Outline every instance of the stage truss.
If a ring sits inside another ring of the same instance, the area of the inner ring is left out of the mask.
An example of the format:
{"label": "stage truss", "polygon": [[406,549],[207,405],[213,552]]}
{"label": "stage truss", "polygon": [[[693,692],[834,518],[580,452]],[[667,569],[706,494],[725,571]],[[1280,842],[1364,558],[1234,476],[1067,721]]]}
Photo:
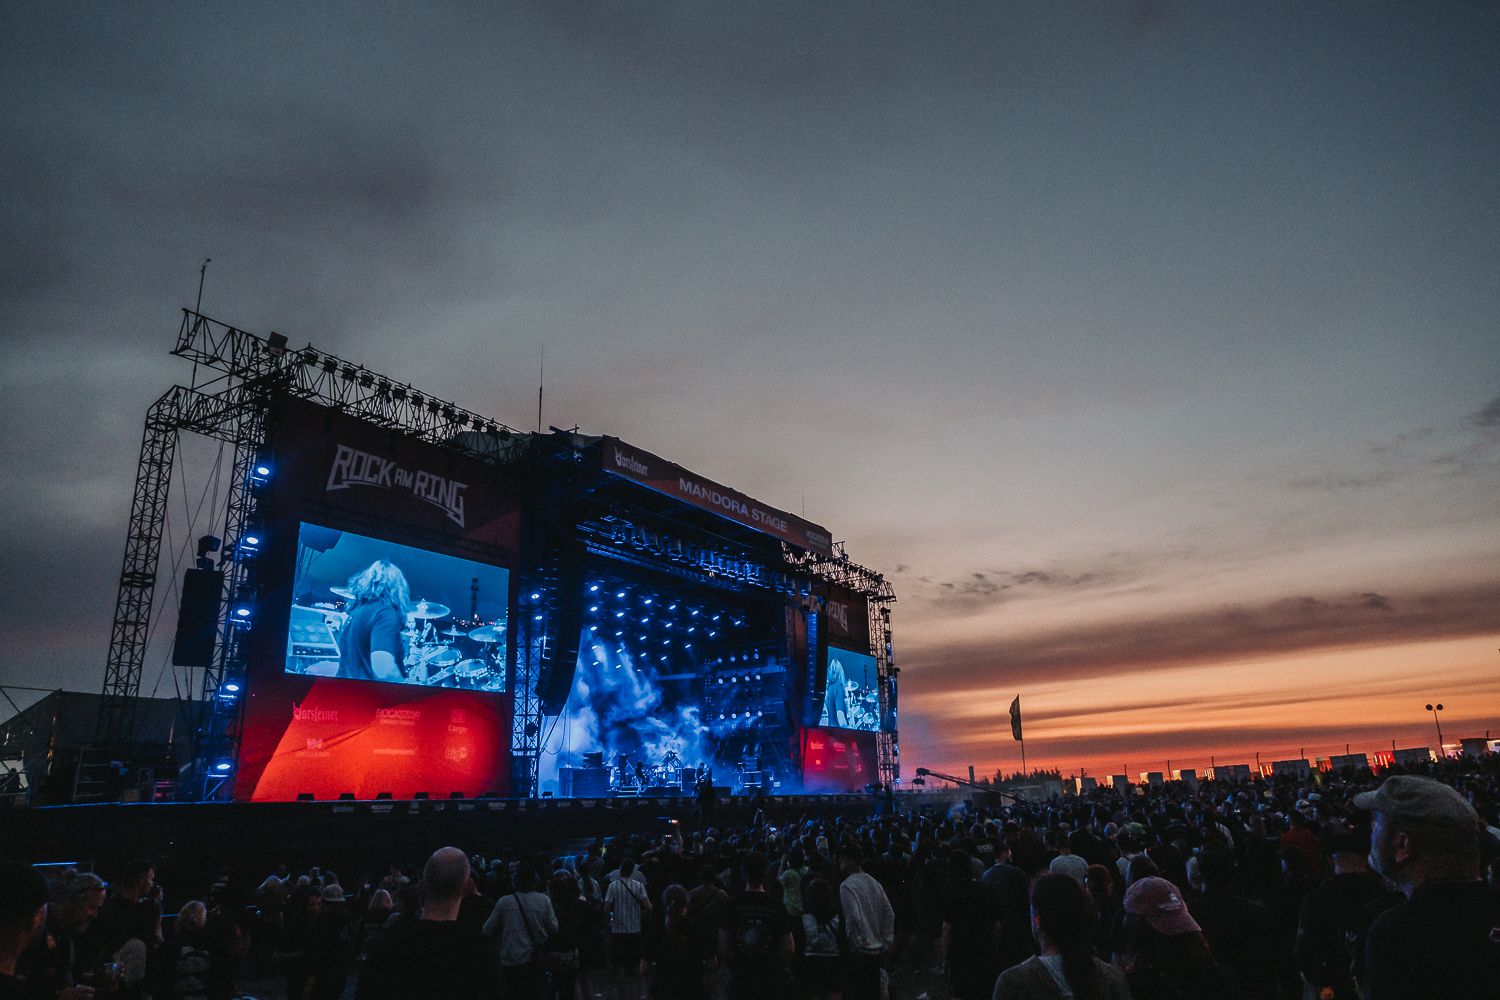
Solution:
{"label": "stage truss", "polygon": [[[203,671],[195,730],[194,751],[202,799],[227,798],[238,762],[239,728],[245,698],[226,696],[225,681],[243,675],[247,625],[236,623],[236,606],[253,598],[256,588],[255,561],[242,544],[245,528],[254,518],[266,478],[255,472],[271,444],[267,439],[267,415],[274,400],[288,398],[306,400],[491,464],[507,465],[522,455],[535,437],[312,347],[289,350],[286,338],[273,333],[264,338],[185,309],[174,354],[195,364],[191,384],[174,386],[147,411],[95,738],[96,745],[126,750],[134,740],[136,704],[143,669],[172,469],[181,433],[190,432],[234,446],[232,489],[221,548],[225,582],[215,662]],[[516,667],[518,715],[523,684],[537,672],[531,642],[520,646]],[[521,765],[534,772],[534,761]]]}

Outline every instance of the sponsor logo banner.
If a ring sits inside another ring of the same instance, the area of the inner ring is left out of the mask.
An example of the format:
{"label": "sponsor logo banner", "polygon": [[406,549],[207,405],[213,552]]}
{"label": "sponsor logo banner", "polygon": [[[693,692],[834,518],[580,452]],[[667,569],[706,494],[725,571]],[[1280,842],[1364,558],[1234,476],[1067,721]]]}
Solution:
{"label": "sponsor logo banner", "polygon": [[838,793],[864,791],[866,785],[879,781],[875,733],[808,727],[802,730],[803,774],[803,789],[807,793],[824,792]]}
{"label": "sponsor logo banner", "polygon": [[760,503],[745,495],[698,476],[675,464],[613,438],[605,437],[602,442],[604,470],[640,483],[650,488],[717,514],[797,546],[824,555],[832,555],[831,536],[826,529],[796,516]]}

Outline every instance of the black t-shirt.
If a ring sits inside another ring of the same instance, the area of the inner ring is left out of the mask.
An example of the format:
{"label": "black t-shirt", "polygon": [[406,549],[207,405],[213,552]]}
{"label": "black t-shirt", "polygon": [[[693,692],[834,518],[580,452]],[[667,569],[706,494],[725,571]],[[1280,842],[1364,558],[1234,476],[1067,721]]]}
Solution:
{"label": "black t-shirt", "polygon": [[995,926],[999,919],[999,907],[994,893],[974,881],[956,881],[951,879],[944,893],[942,905],[944,923],[949,925],[951,937],[948,955],[951,964],[967,966],[989,966],[994,964],[996,947]]}
{"label": "black t-shirt", "polygon": [[391,654],[400,669],[404,658],[401,636],[404,619],[391,606],[383,602],[367,601],[357,606],[350,615],[339,639],[340,653],[340,665],[337,676],[345,678],[372,680],[379,679],[372,668],[371,653],[381,651]]}
{"label": "black t-shirt", "polygon": [[452,921],[407,920],[398,922],[372,954],[361,970],[355,994],[356,1000],[416,1000],[431,997],[493,998],[497,993],[497,980],[484,938]]}
{"label": "black t-shirt", "polygon": [[1372,924],[1366,942],[1367,1000],[1415,1000],[1464,997],[1470,1000],[1493,1000],[1500,997],[1500,891],[1481,881],[1435,883],[1417,889],[1410,899],[1382,913]]}
{"label": "black t-shirt", "polygon": [[786,935],[792,932],[792,921],[783,903],[768,892],[746,892],[729,899],[721,914],[720,927],[728,932],[730,973],[739,976],[766,974],[781,968],[784,962],[782,944]]}

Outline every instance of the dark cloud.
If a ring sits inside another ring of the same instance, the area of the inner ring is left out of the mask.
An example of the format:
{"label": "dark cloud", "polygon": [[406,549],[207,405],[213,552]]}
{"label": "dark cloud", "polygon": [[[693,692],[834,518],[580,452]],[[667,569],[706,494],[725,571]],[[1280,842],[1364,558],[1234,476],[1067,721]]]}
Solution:
{"label": "dark cloud", "polygon": [[1080,626],[1021,638],[961,646],[936,644],[902,651],[903,677],[910,693],[1002,685],[1035,677],[1041,671],[1050,679],[1110,676],[1124,681],[1132,671],[1168,666],[1221,663],[1243,658],[1345,646],[1458,638],[1500,631],[1500,582],[1480,586],[1391,598],[1370,591],[1333,599],[1290,597],[1259,606],[1232,605],[1206,612],[1139,621]]}
{"label": "dark cloud", "polygon": [[1476,413],[1473,418],[1474,423],[1481,427],[1500,427],[1500,396],[1497,396]]}

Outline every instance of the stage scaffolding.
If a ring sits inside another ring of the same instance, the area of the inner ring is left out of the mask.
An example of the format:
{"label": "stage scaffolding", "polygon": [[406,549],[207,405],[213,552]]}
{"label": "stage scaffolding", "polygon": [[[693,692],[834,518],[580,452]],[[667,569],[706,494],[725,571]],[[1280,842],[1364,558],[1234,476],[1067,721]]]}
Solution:
{"label": "stage scaffolding", "polygon": [[[221,550],[225,581],[215,661],[203,671],[195,728],[194,753],[202,799],[227,798],[237,764],[244,686],[227,698],[224,682],[243,673],[246,625],[236,623],[236,605],[253,598],[256,587],[255,561],[242,544],[243,532],[254,517],[266,477],[256,472],[268,454],[267,416],[274,401],[290,398],[305,400],[492,464],[509,465],[525,452],[535,437],[315,348],[289,349],[286,338],[273,332],[264,338],[186,309],[173,353],[194,363],[191,384],[174,386],[147,411],[95,738],[102,767],[116,766],[134,742],[136,705],[144,662],[172,469],[180,436],[185,431],[230,444],[234,449],[232,487]],[[518,650],[517,681],[527,679],[535,670],[529,646]]]}

